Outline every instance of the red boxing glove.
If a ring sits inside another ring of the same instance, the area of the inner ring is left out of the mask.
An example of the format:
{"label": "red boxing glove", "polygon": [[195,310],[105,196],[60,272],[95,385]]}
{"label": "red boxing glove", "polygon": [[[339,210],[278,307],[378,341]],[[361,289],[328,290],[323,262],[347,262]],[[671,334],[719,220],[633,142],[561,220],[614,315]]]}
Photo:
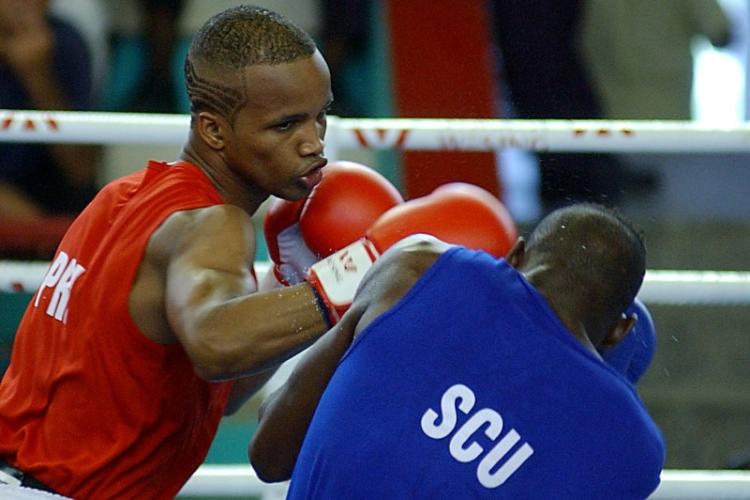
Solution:
{"label": "red boxing glove", "polygon": [[363,236],[368,227],[385,211],[403,201],[399,192],[386,178],[371,168],[355,162],[341,161],[331,163],[322,169],[322,178],[304,201],[272,200],[264,220],[264,233],[277,282],[288,285],[301,282],[307,270],[313,263]]}
{"label": "red boxing glove", "polygon": [[278,283],[288,285],[299,283],[303,278],[307,269],[319,259],[305,244],[300,232],[299,219],[306,200],[291,201],[275,198],[270,201],[264,220],[264,233],[270,259],[273,263],[272,270]]}
{"label": "red boxing glove", "polygon": [[440,186],[429,195],[411,200],[390,210],[378,219],[368,231],[367,236],[384,250],[400,239],[416,232],[430,234],[445,242],[485,251],[496,257],[504,257],[511,248],[518,237],[517,229],[511,215],[499,199],[479,186],[461,182],[454,182]]}
{"label": "red boxing glove", "polygon": [[363,238],[311,266],[307,278],[328,310],[331,323],[336,323],[351,304],[358,286],[365,274],[381,254],[395,243],[412,234],[426,233],[446,242],[486,251],[497,257],[505,256],[517,239],[517,229],[508,211],[498,199],[483,189],[466,183],[452,183],[440,187],[429,195],[411,200],[395,207],[384,213],[368,230]]}
{"label": "red boxing glove", "polygon": [[325,257],[362,237],[367,229],[385,212],[404,201],[397,189],[383,176],[370,167],[350,161],[339,161],[330,164],[323,169],[323,179],[312,191],[302,209],[299,223],[302,236],[308,247],[320,257]]}

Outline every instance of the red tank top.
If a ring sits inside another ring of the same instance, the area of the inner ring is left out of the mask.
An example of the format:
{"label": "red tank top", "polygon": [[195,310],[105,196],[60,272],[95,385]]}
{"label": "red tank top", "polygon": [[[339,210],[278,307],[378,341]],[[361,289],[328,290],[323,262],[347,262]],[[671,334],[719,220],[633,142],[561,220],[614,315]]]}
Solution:
{"label": "red tank top", "polygon": [[180,344],[160,345],[146,338],[132,321],[128,309],[128,295],[150,236],[169,215],[177,211],[224,203],[210,181],[194,164],[149,162],[147,168],[107,185],[74,222],[60,244],[45,279],[31,301],[17,331],[10,365],[0,385],[0,456],[62,494],[78,498],[173,498],[206,456],[226,404],[232,383],[208,383],[198,377]]}

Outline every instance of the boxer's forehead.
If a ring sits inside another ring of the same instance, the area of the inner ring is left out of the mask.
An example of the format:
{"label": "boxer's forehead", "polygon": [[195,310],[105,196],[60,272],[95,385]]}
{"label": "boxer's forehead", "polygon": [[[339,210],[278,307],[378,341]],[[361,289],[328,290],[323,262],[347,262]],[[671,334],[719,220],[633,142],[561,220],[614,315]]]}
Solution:
{"label": "boxer's forehead", "polygon": [[258,113],[281,116],[317,112],[332,102],[331,81],[328,68],[321,54],[317,52],[311,56],[288,63],[251,65],[244,69],[242,73],[244,89],[246,94],[246,108]]}

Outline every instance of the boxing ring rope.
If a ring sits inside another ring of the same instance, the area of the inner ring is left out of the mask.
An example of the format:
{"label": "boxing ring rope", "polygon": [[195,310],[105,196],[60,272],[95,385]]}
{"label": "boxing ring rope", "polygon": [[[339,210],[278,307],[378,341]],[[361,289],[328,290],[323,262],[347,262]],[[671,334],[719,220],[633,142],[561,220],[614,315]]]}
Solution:
{"label": "boxing ring rope", "polygon": [[[638,298],[647,304],[681,305],[714,304],[712,305],[740,305],[750,303],[750,273],[726,271],[692,271],[648,270]],[[33,292],[39,287],[46,272],[50,262],[36,261],[26,262],[0,261],[0,292]],[[255,266],[257,274],[261,277],[269,268],[269,262],[258,262]]]}
{"label": "boxing ring rope", "polygon": [[[750,124],[726,127],[683,121],[525,120],[471,119],[351,119],[329,116],[327,141],[328,158],[338,159],[342,150],[370,149],[484,151],[514,148],[540,152],[648,152],[652,153],[689,152],[720,153],[750,151]],[[186,115],[140,114],[130,113],[18,111],[0,109],[0,142],[72,143],[113,145],[132,144],[182,144],[187,137],[190,118]],[[750,272],[648,270],[639,298],[647,303],[676,304],[750,304]],[[652,499],[750,498],[750,471],[711,471],[665,470],[662,474],[662,483]],[[286,484],[263,484],[248,465],[202,465],[181,491],[180,496],[205,495],[217,498],[256,496],[266,499],[285,498]],[[48,262],[26,262],[0,261],[0,291],[34,291],[40,283],[48,266]],[[261,274],[268,269],[268,262],[261,262],[256,270]]]}
{"label": "boxing ring rope", "polygon": [[[750,124],[724,127],[689,121],[535,120],[465,119],[357,119],[328,116],[327,151],[329,155],[341,149],[378,149],[491,151],[506,148],[517,148],[535,151],[582,152],[731,152],[750,151]],[[40,142],[98,144],[180,144],[186,139],[189,123],[188,115],[54,111],[0,110],[0,142]]]}
{"label": "boxing ring rope", "polygon": [[[526,120],[472,119],[354,119],[329,116],[327,150],[330,158],[337,158],[341,150],[368,149],[491,151],[510,147],[537,151],[598,152],[731,152],[750,151],[750,124],[728,127],[722,127],[687,121]],[[114,144],[181,144],[187,137],[190,119],[188,115],[126,113],[7,110],[0,109],[0,142],[36,142]],[[641,298],[646,302],[681,304],[707,303],[718,304],[742,304],[750,302],[750,273],[736,272],[648,270]],[[35,284],[44,264],[0,263],[0,290],[35,289],[33,285],[19,284],[25,280],[18,275],[27,270]]]}
{"label": "boxing ring rope", "polygon": [[[711,471],[689,470],[664,470],[661,476],[661,484],[650,498],[655,500],[746,499],[750,498],[750,471]],[[264,500],[284,499],[288,484],[284,483],[267,484],[260,481],[250,467],[245,465],[202,465],[177,496],[209,496],[213,498],[224,498],[256,496]]]}

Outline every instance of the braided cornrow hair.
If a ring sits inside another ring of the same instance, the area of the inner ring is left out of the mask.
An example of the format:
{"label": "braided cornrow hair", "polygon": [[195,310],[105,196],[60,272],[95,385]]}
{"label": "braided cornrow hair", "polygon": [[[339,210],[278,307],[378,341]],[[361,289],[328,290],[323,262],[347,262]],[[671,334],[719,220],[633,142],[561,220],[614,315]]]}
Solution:
{"label": "braided cornrow hair", "polygon": [[[264,8],[246,5],[240,5],[226,10],[210,18],[195,35],[185,61],[185,82],[192,114],[205,110],[217,112],[231,121],[246,99],[244,83],[241,70],[248,66],[258,64],[282,64],[310,56],[316,51],[316,45],[310,36],[283,16]],[[231,79],[218,79],[217,74],[227,70],[235,70],[240,85],[229,83]]]}

